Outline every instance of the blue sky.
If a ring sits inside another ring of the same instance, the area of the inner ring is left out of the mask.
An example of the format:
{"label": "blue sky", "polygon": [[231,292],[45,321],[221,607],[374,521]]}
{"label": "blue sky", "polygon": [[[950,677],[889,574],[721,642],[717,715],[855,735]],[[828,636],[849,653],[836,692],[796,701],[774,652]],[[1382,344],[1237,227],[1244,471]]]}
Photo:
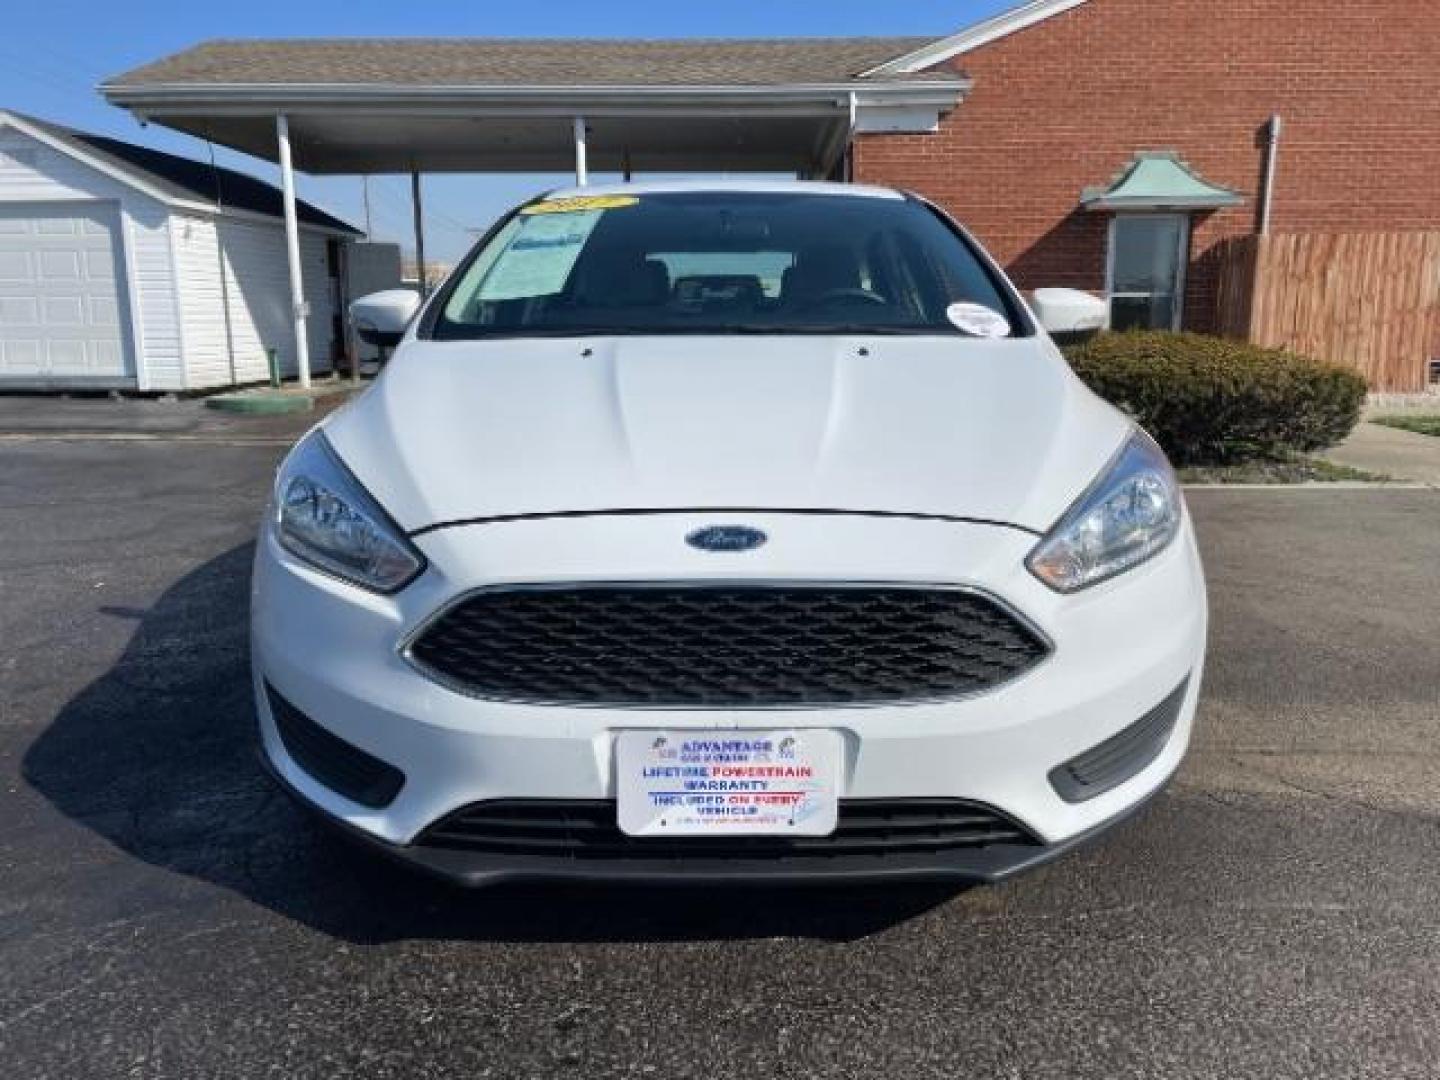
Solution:
{"label": "blue sky", "polygon": [[[6,5],[5,32],[0,38],[0,106],[195,157],[208,154],[201,141],[152,126],[142,130],[129,115],[104,103],[93,88],[105,78],[210,37],[400,36],[669,37],[754,36],[945,35],[1007,7],[1019,0],[913,0],[892,4],[870,0],[724,0],[718,3],[659,3],[654,0],[553,0],[532,4],[482,0],[465,3],[377,3],[366,0],[225,0],[219,3],[79,2],[72,0],[18,0]],[[567,182],[568,177],[543,175],[463,176],[426,177],[427,255],[448,260],[461,255],[471,238],[466,230],[482,228],[504,209],[537,191]],[[388,176],[371,180],[373,230],[378,238],[410,243],[408,177]],[[359,178],[301,178],[300,193],[359,225],[364,221]],[[216,156],[223,163],[277,181],[274,165],[222,150]]]}

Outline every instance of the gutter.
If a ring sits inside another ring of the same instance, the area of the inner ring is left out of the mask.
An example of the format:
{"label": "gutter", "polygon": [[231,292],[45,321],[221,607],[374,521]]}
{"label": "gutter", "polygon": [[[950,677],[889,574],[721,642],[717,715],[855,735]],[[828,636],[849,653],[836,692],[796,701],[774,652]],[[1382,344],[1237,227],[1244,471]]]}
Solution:
{"label": "gutter", "polygon": [[[176,202],[172,206],[200,217],[223,218],[283,227],[283,217],[271,215],[263,212],[228,206],[218,207],[212,203]],[[296,225],[301,232],[309,232],[340,239],[360,241],[364,234],[358,230],[345,229],[301,220]]]}
{"label": "gutter", "polygon": [[142,112],[148,107],[167,112],[218,106],[233,108],[235,115],[268,113],[276,109],[319,105],[364,108],[383,106],[469,107],[486,103],[501,107],[550,106],[572,109],[582,102],[586,108],[719,103],[766,105],[825,105],[828,111],[848,111],[852,94],[860,105],[879,103],[951,108],[959,104],[973,84],[966,78],[883,83],[857,82],[770,85],[573,86],[455,85],[379,86],[352,84],[161,83],[138,85],[105,82],[96,89],[112,104]]}
{"label": "gutter", "polygon": [[867,78],[918,71],[944,62],[1085,4],[1088,0],[1031,0],[1022,6],[1010,9],[952,35],[933,42],[863,72],[860,77]]}

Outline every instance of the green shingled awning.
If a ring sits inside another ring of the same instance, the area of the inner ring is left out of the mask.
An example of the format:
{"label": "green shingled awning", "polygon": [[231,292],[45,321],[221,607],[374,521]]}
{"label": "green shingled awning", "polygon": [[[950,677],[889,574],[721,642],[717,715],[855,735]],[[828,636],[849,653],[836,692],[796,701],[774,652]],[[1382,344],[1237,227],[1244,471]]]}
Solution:
{"label": "green shingled awning", "polygon": [[1081,195],[1081,206],[1091,211],[1210,210],[1242,204],[1244,200],[1237,192],[1207,182],[1174,152],[1141,152],[1106,186],[1087,188]]}

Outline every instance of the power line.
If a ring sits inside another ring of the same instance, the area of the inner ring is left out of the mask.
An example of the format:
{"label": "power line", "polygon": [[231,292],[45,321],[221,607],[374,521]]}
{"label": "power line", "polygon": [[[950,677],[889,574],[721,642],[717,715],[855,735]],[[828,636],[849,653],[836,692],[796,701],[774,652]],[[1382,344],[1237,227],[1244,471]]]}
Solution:
{"label": "power line", "polygon": [[[434,206],[427,200],[424,210],[424,216],[428,219],[437,220],[457,231],[464,232],[468,230],[470,226],[442,210]],[[408,212],[409,200],[408,195],[402,196]]]}

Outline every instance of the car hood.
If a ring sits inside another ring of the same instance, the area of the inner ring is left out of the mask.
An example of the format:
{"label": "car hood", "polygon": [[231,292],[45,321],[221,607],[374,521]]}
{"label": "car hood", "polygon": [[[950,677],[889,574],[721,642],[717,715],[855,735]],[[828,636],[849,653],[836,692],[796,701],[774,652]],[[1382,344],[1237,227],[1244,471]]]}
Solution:
{"label": "car hood", "polygon": [[326,433],[342,458],[405,530],[499,517],[610,510],[822,510],[948,516],[1046,530],[1100,470],[1126,437],[1127,420],[1080,385],[1047,339],[970,340],[953,337],[674,336],[405,343],[372,388],[326,422]]}

